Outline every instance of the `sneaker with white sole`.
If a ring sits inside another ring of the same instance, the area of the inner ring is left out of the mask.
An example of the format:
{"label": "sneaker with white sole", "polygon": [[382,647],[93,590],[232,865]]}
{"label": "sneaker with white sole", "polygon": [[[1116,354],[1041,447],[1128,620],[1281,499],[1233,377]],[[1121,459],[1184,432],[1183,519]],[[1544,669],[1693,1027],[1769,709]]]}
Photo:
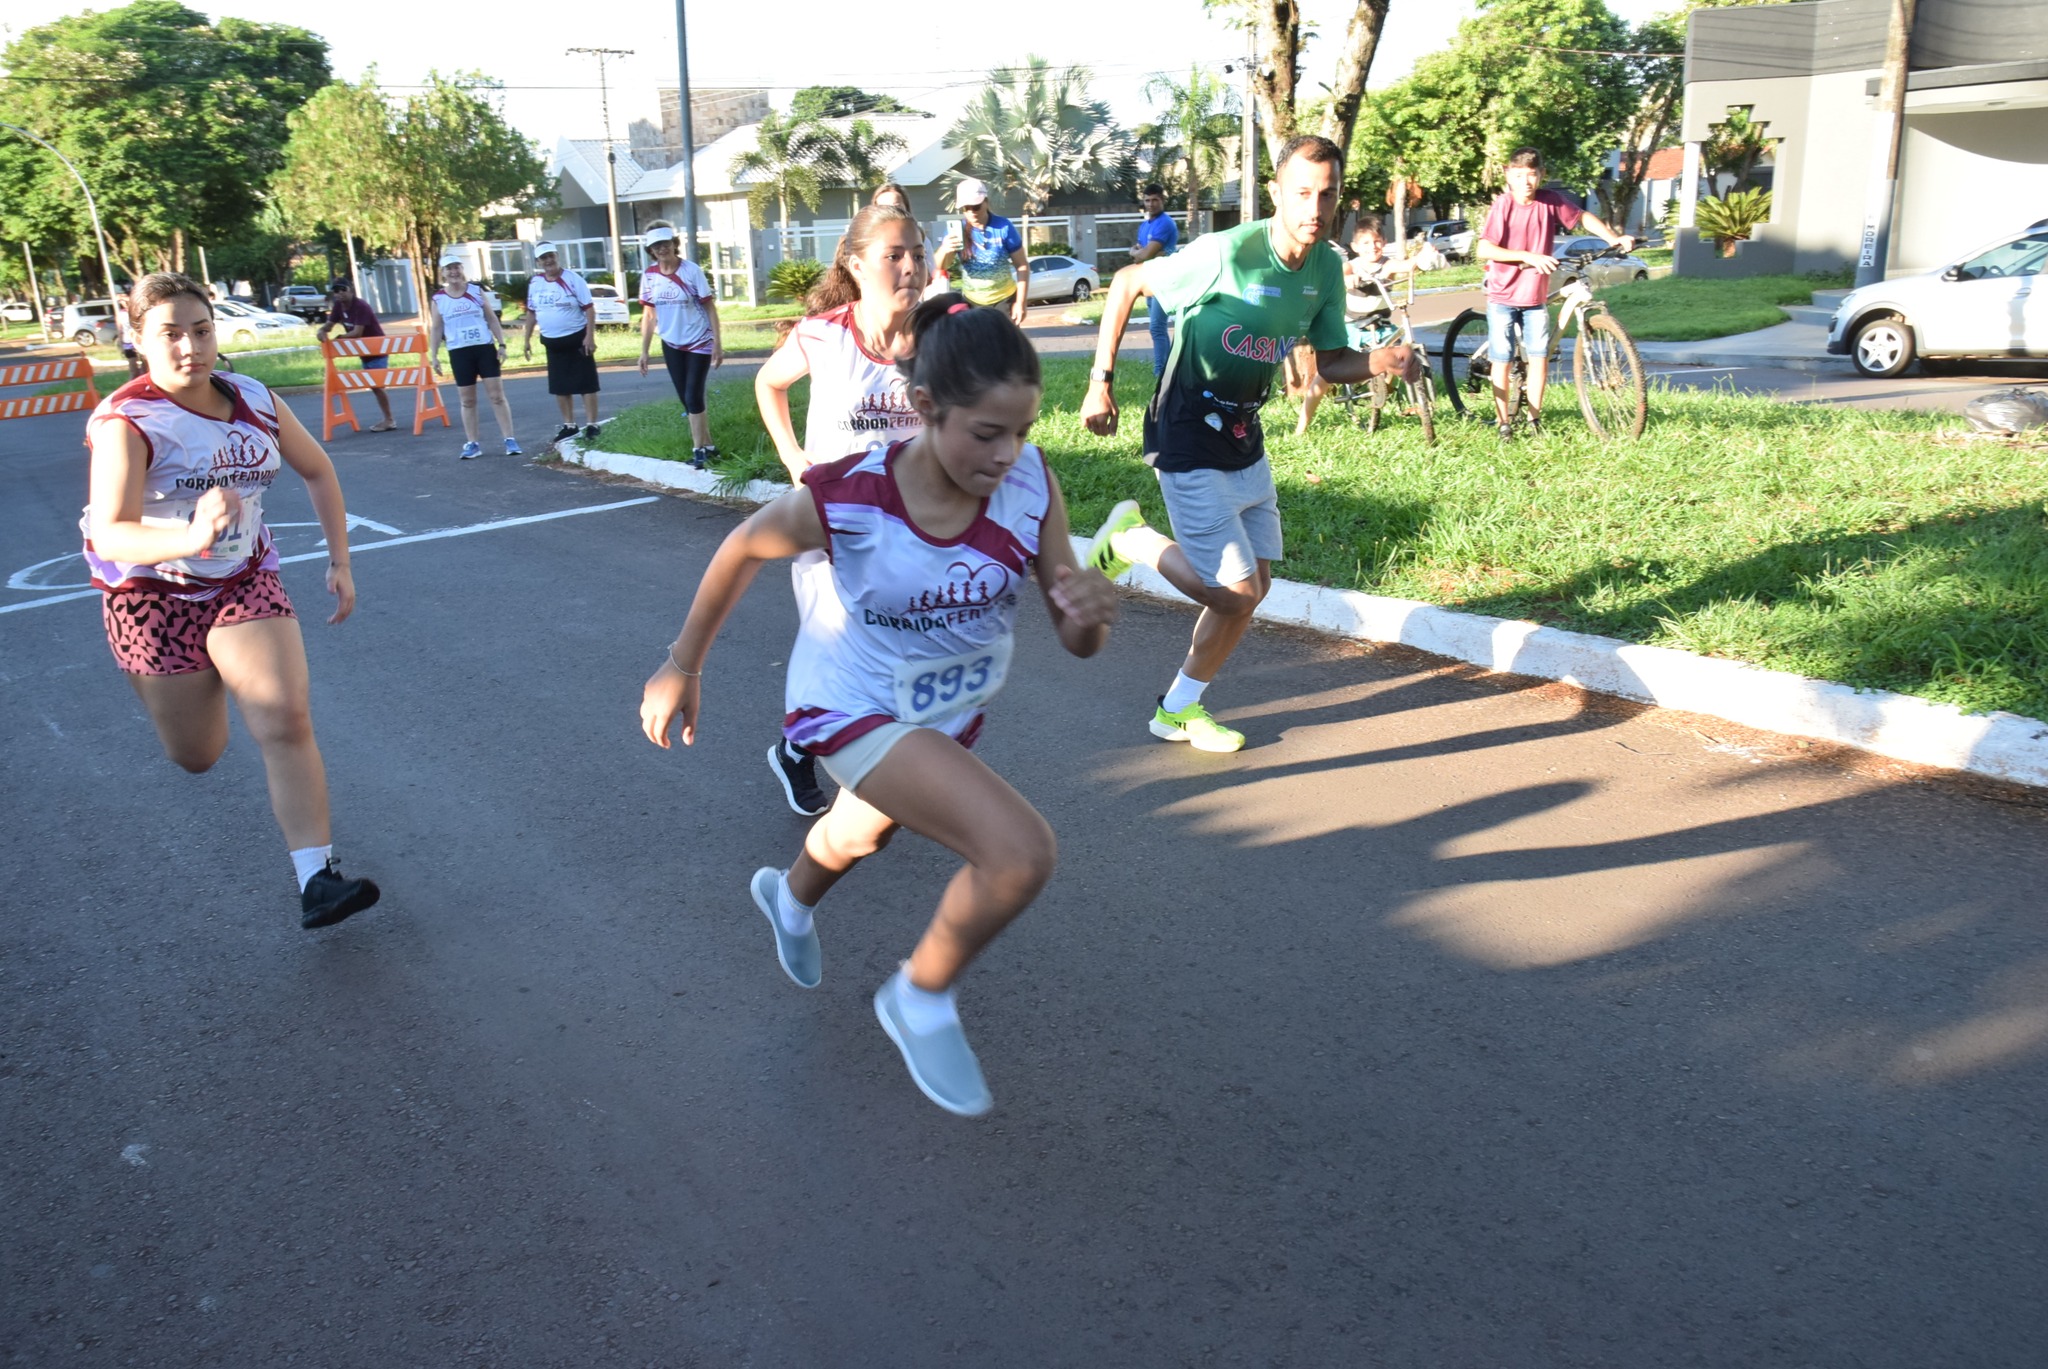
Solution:
{"label": "sneaker with white sole", "polygon": [[460,459],[466,460],[479,458],[482,454],[482,448],[480,442],[470,441],[465,443],[459,454]]}
{"label": "sneaker with white sole", "polygon": [[1157,737],[1170,741],[1187,741],[1194,749],[1216,753],[1229,753],[1241,750],[1246,742],[1244,735],[1215,721],[1199,701],[1171,714],[1165,708],[1161,695],[1154,715],[1149,724],[1150,731]]}
{"label": "sneaker with white sole", "polygon": [[983,1115],[993,1107],[993,1099],[976,1058],[957,1019],[929,1033],[917,1033],[905,1019],[897,990],[901,971],[879,987],[873,999],[878,1020],[898,1048],[914,1083],[933,1103],[957,1115],[972,1117]]}
{"label": "sneaker with white sole", "polygon": [[771,770],[779,781],[791,809],[799,815],[815,817],[823,813],[828,806],[817,779],[817,763],[814,755],[783,741],[772,745],[767,754]]}
{"label": "sneaker with white sole", "polygon": [[1124,500],[1116,504],[1092,539],[1081,564],[1097,570],[1109,579],[1115,580],[1131,568],[1132,563],[1116,554],[1111,544],[1116,534],[1130,529],[1147,526],[1140,506],[1136,500]]}
{"label": "sneaker with white sole", "polygon": [[818,988],[822,975],[821,946],[815,927],[803,935],[790,934],[784,927],[778,909],[779,893],[785,872],[763,866],[752,878],[750,889],[754,900],[773,928],[779,962],[793,982],[806,989]]}
{"label": "sneaker with white sole", "polygon": [[509,437],[503,438],[504,453],[509,456],[516,456],[524,454],[516,439]]}

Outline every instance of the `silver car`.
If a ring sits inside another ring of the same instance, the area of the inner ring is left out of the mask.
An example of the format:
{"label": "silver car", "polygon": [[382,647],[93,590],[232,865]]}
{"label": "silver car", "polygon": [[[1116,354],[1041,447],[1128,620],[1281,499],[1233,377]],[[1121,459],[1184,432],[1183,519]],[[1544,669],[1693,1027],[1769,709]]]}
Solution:
{"label": "silver car", "polygon": [[1897,277],[1852,290],[1843,300],[1831,321],[1827,352],[1849,356],[1860,373],[1877,379],[1898,376],[1919,357],[2048,357],[2048,220],[2042,220],[2021,231],[2008,233],[1936,270]]}
{"label": "silver car", "polygon": [[1028,301],[1034,303],[1052,300],[1084,301],[1101,288],[1099,274],[1095,268],[1070,257],[1058,255],[1034,256],[1030,260],[1031,271],[1028,288]]}
{"label": "silver car", "polygon": [[[1594,262],[1586,268],[1588,281],[1596,290],[1620,284],[1649,279],[1649,268],[1646,262],[1632,255],[1605,258]],[[1606,251],[1610,245],[1604,240],[1592,235],[1559,240],[1552,254],[1560,257],[1568,254]]]}

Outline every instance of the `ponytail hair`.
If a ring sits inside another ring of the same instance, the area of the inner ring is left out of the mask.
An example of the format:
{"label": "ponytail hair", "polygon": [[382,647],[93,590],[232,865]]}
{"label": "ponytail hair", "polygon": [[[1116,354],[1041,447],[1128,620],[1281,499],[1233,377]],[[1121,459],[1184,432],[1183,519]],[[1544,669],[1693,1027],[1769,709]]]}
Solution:
{"label": "ponytail hair", "polygon": [[865,251],[883,226],[902,222],[917,223],[912,215],[896,206],[869,204],[857,212],[839,243],[832,264],[804,299],[804,312],[808,315],[824,314],[860,298],[859,286],[847,264],[851,256]]}
{"label": "ponytail hair", "polygon": [[896,362],[910,387],[922,387],[932,396],[938,416],[957,406],[972,405],[998,384],[1021,384],[1042,388],[1040,358],[1023,332],[1001,307],[974,307],[958,292],[947,292],[923,301],[911,314],[912,354]]}

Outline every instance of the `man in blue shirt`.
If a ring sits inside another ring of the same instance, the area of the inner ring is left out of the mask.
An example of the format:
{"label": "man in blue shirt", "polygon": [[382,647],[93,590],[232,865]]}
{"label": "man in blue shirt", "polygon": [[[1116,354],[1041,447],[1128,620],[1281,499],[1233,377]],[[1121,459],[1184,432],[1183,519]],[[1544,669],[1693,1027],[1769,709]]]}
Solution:
{"label": "man in blue shirt", "polygon": [[[1138,229],[1131,257],[1133,263],[1140,263],[1173,253],[1177,250],[1179,233],[1172,217],[1164,212],[1164,191],[1158,183],[1145,185],[1141,192],[1141,204],[1146,217]],[[1171,345],[1170,316],[1157,298],[1149,298],[1149,329],[1152,341],[1155,377],[1164,375]]]}

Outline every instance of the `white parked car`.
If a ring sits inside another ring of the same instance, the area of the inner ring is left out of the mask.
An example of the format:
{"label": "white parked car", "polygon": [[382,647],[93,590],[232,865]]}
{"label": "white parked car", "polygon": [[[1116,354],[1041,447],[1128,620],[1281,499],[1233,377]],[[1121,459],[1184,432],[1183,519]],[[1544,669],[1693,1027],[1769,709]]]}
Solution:
{"label": "white parked car", "polygon": [[1028,287],[1028,301],[1033,303],[1054,300],[1084,301],[1101,288],[1100,277],[1095,268],[1070,257],[1058,255],[1043,255],[1030,258],[1031,272]]}
{"label": "white parked car", "polygon": [[[1609,257],[1591,263],[1586,269],[1589,283],[1597,290],[1614,285],[1650,279],[1648,263],[1633,255]],[[1553,255],[1562,256],[1568,253],[1599,252],[1607,250],[1610,245],[1604,240],[1595,236],[1583,236],[1559,240],[1554,246]]]}
{"label": "white parked car", "polygon": [[628,326],[632,322],[628,302],[621,298],[617,287],[609,284],[593,284],[588,287],[592,296],[595,325],[600,326]]}
{"label": "white parked car", "polygon": [[109,345],[119,341],[119,319],[113,299],[102,298],[64,305],[59,332],[80,346]]}
{"label": "white parked car", "polygon": [[21,322],[34,322],[36,315],[31,303],[24,301],[8,301],[0,304],[0,319],[10,323]]}
{"label": "white parked car", "polygon": [[1451,261],[1463,261],[1471,259],[1477,235],[1466,219],[1451,219],[1407,225],[1407,233],[1411,242],[1418,241],[1436,250]]}
{"label": "white parked car", "polygon": [[214,302],[217,336],[221,342],[235,345],[248,346],[264,342],[283,341],[306,328],[305,322],[297,316],[259,309],[230,299]]}
{"label": "white parked car", "polygon": [[1900,375],[1919,357],[1958,358],[2048,357],[2048,222],[2042,219],[2025,230],[2007,234],[1937,270],[1892,278],[1851,291],[1838,307],[1831,324],[1827,352],[1848,356],[1863,375],[1880,378]]}

